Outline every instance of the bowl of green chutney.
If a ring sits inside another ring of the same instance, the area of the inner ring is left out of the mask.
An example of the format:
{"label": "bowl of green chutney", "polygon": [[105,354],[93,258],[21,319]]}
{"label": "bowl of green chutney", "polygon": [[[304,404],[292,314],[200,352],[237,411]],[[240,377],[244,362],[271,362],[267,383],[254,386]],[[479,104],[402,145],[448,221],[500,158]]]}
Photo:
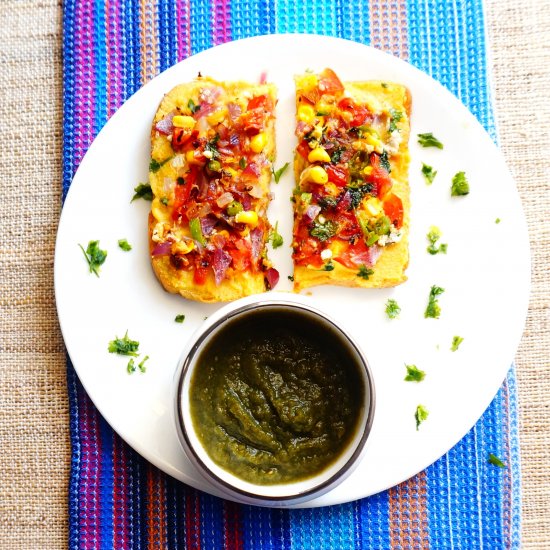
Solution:
{"label": "bowl of green chutney", "polygon": [[363,352],[348,334],[304,296],[270,294],[244,298],[223,307],[207,319],[188,344],[178,366],[175,404],[178,434],[185,453],[207,482],[228,498],[245,503],[267,506],[287,506],[300,504],[326,493],[345,479],[361,459],[374,417],[375,395],[372,374]]}

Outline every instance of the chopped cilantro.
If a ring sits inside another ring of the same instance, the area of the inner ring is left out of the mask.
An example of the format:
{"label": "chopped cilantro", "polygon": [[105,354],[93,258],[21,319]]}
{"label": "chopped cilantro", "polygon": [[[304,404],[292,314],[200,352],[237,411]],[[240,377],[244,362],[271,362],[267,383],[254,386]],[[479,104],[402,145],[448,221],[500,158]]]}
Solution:
{"label": "chopped cilantro", "polygon": [[453,177],[452,181],[451,192],[451,196],[461,196],[469,194],[470,188],[464,172],[459,172]]}
{"label": "chopped cilantro", "polygon": [[131,340],[128,336],[128,330],[125,335],[122,339],[117,337],[113,340],[109,342],[108,349],[109,353],[117,353],[115,354],[137,357],[138,355],[139,342]]}
{"label": "chopped cilantro", "polygon": [[118,242],[119,247],[123,250],[125,251],[129,251],[132,250],[132,246],[128,243],[127,239],[119,239]]}
{"label": "chopped cilantro", "polygon": [[453,352],[457,351],[461,343],[463,342],[464,338],[459,336],[455,336],[457,335],[453,336],[451,348],[450,348]]}
{"label": "chopped cilantro", "polygon": [[365,265],[360,265],[359,270],[357,274],[357,276],[362,278],[366,280],[368,280],[370,276],[374,274],[374,270],[366,267]]}
{"label": "chopped cilantro", "polygon": [[425,372],[417,368],[416,365],[405,365],[407,370],[407,374],[404,379],[406,381],[421,382],[425,377]]}
{"label": "chopped cilantro", "polygon": [[331,161],[334,165],[341,161],[340,160],[342,155],[346,150],[346,148],[345,147],[337,146],[332,153],[331,157]]}
{"label": "chopped cilantro", "polygon": [[188,107],[192,114],[194,114],[201,109],[200,105],[196,105],[193,100],[194,99],[189,99],[188,103]]}
{"label": "chopped cilantro", "polygon": [[390,319],[394,319],[398,316],[401,311],[401,309],[397,302],[393,299],[388,299],[386,303],[386,308],[385,310],[387,315]]}
{"label": "chopped cilantro", "polygon": [[160,201],[163,205],[168,206],[169,201],[167,197],[164,197],[160,199]]}
{"label": "chopped cilantro", "polygon": [[323,209],[327,209],[336,207],[338,203],[338,199],[329,195],[320,198],[318,202],[319,206]]}
{"label": "chopped cilantro", "polygon": [[316,238],[323,242],[327,240],[335,235],[337,231],[337,224],[333,221],[328,220],[323,224],[319,223],[321,222],[314,221],[311,228],[309,232],[311,236]]}
{"label": "chopped cilantro", "polygon": [[131,358],[128,363],[127,366],[127,372],[130,374],[134,373],[136,370],[135,362],[133,358]]}
{"label": "chopped cilantro", "polygon": [[211,159],[217,159],[219,156],[219,152],[217,146],[217,142],[218,142],[220,138],[219,134],[216,134],[212,139],[205,144],[204,151],[207,152],[207,151],[211,153]]}
{"label": "chopped cilantro", "polygon": [[142,198],[150,201],[153,199],[153,195],[152,190],[150,184],[146,183],[139,183],[134,189],[135,194],[132,198],[131,202],[137,199]]}
{"label": "chopped cilantro", "polygon": [[422,162],[422,166],[421,171],[424,176],[427,184],[431,185],[437,174],[437,171],[433,169],[433,167],[428,165]]}
{"label": "chopped cilantro", "polygon": [[147,354],[138,365],[139,370],[143,373],[147,372],[146,371],[145,363],[149,358],[149,356]]}
{"label": "chopped cilantro", "polygon": [[292,282],[294,282],[294,276],[290,275],[286,277],[288,278],[288,280]]}
{"label": "chopped cilantro", "polygon": [[430,244],[427,248],[427,252],[433,255],[440,253],[446,254],[448,245],[444,243],[438,244],[437,243],[441,236],[441,233],[439,228],[435,226],[431,226],[427,235],[426,236]]}
{"label": "chopped cilantro", "polygon": [[386,89],[388,88],[388,84],[386,82],[382,82],[381,85],[382,88]]}
{"label": "chopped cilantro", "polygon": [[503,461],[498,458],[497,456],[492,453],[489,453],[488,460],[489,463],[494,465],[500,468],[505,468],[506,466]]}
{"label": "chopped cilantro", "polygon": [[154,159],[151,159],[149,166],[149,171],[153,173],[155,173],[159,171],[162,166],[170,160],[173,158],[169,157],[164,160],[160,162]]}
{"label": "chopped cilantro", "polygon": [[275,249],[283,245],[283,238],[278,232],[278,222],[276,222],[274,227],[270,230],[269,234],[268,239],[271,243],[271,244],[274,250]]}
{"label": "chopped cilantro", "polygon": [[441,311],[440,307],[437,300],[437,296],[441,295],[444,291],[444,289],[440,287],[433,285],[430,291],[428,304],[424,314],[424,318],[439,318]]}
{"label": "chopped cilantro", "polygon": [[443,144],[431,133],[426,133],[418,134],[418,143],[423,147],[436,147],[443,150]]}
{"label": "chopped cilantro", "polygon": [[403,115],[404,114],[400,111],[396,111],[398,110],[392,108],[389,110],[390,116],[390,120],[388,128],[388,132],[391,133],[397,129],[396,123],[400,121],[402,119]]}
{"label": "chopped cilantro", "polygon": [[495,224],[499,224],[501,221],[501,219],[500,218],[496,218],[495,220]]}
{"label": "chopped cilantro", "polygon": [[275,183],[279,183],[280,179],[284,173],[287,169],[290,163],[288,162],[282,166],[282,167],[275,171],[272,169],[273,176],[275,181]]}
{"label": "chopped cilantro", "polygon": [[389,162],[388,153],[389,152],[385,151],[380,155],[380,165],[389,173],[391,173],[391,167]]}
{"label": "chopped cilantro", "polygon": [[177,323],[183,323],[185,319],[185,315],[183,314],[177,314],[174,320]]}
{"label": "chopped cilantro", "polygon": [[107,256],[107,251],[99,249],[99,239],[94,241],[90,241],[85,251],[81,244],[78,245],[82,251],[86,260],[88,264],[90,273],[94,273],[98,278],[99,276],[100,266],[104,263]]}
{"label": "chopped cilantro", "polygon": [[371,183],[366,184],[362,185],[354,187],[355,186],[347,186],[347,190],[349,191],[351,200],[351,204],[353,209],[357,209],[362,200],[364,196],[372,191],[373,187]]}
{"label": "chopped cilantro", "polygon": [[422,405],[420,405],[422,404],[418,405],[416,410],[415,413],[416,427],[417,431],[418,431],[420,424],[426,420],[428,418],[429,414],[428,410]]}
{"label": "chopped cilantro", "polygon": [[327,260],[329,261],[325,264],[324,264],[323,268],[320,269],[320,271],[330,271],[334,270],[334,265],[332,262],[332,260]]}

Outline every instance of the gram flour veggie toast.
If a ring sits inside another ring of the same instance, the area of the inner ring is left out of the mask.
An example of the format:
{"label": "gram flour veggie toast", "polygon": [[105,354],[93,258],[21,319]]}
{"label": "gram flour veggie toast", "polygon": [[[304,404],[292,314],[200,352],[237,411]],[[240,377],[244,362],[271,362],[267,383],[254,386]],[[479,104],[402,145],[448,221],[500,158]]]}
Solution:
{"label": "gram flour veggie toast", "polygon": [[165,289],[191,299],[206,302],[229,301],[251,294],[263,292],[278,276],[266,256],[265,246],[269,230],[266,209],[268,205],[272,163],[275,153],[274,114],[276,91],[274,85],[239,82],[220,82],[199,76],[196,80],[177,86],[165,95],[154,118],[151,135],[151,161],[149,175],[153,198],[149,222],[150,252],[153,269]]}
{"label": "gram flour veggie toast", "polygon": [[293,250],[295,290],[323,284],[330,284],[357,287],[386,287],[398,285],[406,280],[405,270],[408,264],[409,195],[408,176],[409,155],[408,147],[411,100],[408,88],[399,84],[376,81],[342,83],[330,68],[318,74],[308,73],[296,77],[296,134],[299,142],[296,148],[294,166],[297,185],[293,195],[294,209]]}

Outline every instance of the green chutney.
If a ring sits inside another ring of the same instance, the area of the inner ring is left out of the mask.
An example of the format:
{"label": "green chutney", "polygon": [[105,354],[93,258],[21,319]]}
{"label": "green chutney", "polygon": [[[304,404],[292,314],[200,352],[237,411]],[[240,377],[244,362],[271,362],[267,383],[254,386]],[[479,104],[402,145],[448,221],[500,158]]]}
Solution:
{"label": "green chutney", "polygon": [[229,322],[215,334],[200,355],[190,383],[190,407],[193,426],[201,443],[212,460],[221,467],[242,479],[256,484],[267,485],[300,481],[316,475],[331,465],[345,449],[355,435],[364,404],[364,392],[360,364],[334,331],[295,310],[281,308],[248,312],[244,317]]}

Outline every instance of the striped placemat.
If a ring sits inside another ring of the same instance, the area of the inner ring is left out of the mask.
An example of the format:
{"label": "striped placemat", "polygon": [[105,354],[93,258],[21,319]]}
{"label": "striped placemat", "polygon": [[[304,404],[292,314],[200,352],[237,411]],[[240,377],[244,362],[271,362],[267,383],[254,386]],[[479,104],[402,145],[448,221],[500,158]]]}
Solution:
{"label": "striped placemat", "polygon": [[[72,462],[70,486],[70,548],[297,548],[301,549],[390,548],[518,548],[520,519],[519,468],[515,374],[512,368],[499,393],[478,423],[448,454],[409,481],[375,496],[339,506],[305,510],[279,510],[242,506],[207,495],[177,482],[142,459],[115,434],[93,406],[69,362],[68,374],[71,420]],[[159,72],[190,55],[226,41],[262,34],[304,32],[342,37],[383,49],[426,71],[459,96],[496,140],[489,85],[482,0],[443,0],[436,2],[407,0],[349,2],[266,0],[68,0],[64,1],[64,195],[85,152],[105,122],[128,97]],[[502,469],[486,462],[490,452],[500,457],[507,466]]]}

